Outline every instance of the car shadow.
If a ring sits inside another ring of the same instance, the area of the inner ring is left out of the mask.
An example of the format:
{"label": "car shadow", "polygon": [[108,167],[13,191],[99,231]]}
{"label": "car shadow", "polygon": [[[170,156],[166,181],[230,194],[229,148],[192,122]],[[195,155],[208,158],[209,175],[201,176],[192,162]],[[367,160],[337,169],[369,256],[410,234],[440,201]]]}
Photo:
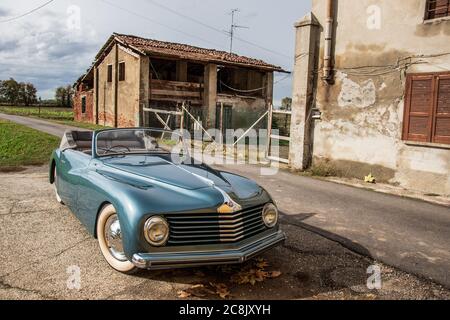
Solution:
{"label": "car shadow", "polygon": [[[180,288],[174,294],[174,298],[180,296],[188,298],[213,299],[219,299],[224,287],[230,294],[225,298],[242,299],[325,299],[348,298],[362,299],[373,297],[374,292],[367,289],[367,282],[369,277],[368,268],[374,264],[367,249],[351,240],[342,237],[322,229],[308,225],[304,221],[316,214],[312,213],[300,213],[296,215],[281,214],[280,223],[288,238],[285,244],[262,254],[260,257],[239,265],[214,266],[156,271],[142,271],[134,276],[144,279],[162,281],[174,284],[174,288]],[[145,281],[141,290],[145,290]],[[150,280],[147,285],[152,285]]]}

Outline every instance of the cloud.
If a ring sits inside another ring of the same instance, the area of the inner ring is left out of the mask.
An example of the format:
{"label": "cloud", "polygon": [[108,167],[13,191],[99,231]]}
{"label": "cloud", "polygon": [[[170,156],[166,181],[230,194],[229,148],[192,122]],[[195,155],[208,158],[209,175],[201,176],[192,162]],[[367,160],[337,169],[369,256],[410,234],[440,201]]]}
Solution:
{"label": "cloud", "polygon": [[85,70],[89,67],[101,45],[94,28],[88,24],[74,24],[67,20],[71,17],[66,13],[59,14],[48,10],[40,12],[38,18],[31,19],[3,25],[0,36],[0,73],[3,78],[13,77],[18,81],[33,82],[38,90],[38,94],[45,98],[53,97],[53,89],[59,86],[73,83],[81,74]]}
{"label": "cloud", "polygon": [[5,17],[9,16],[10,11],[5,8],[0,8],[0,17]]}

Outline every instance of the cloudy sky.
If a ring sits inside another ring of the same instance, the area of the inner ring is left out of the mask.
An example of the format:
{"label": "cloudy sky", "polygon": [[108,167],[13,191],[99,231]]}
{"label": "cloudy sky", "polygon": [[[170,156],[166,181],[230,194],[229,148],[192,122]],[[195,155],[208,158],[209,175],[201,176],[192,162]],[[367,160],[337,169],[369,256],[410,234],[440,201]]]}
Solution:
{"label": "cloudy sky", "polygon": [[[19,81],[33,82],[38,87],[38,95],[44,99],[53,97],[55,88],[60,85],[73,83],[90,65],[97,52],[113,32],[130,34],[162,40],[186,43],[202,47],[229,50],[229,39],[223,31],[229,29],[231,20],[230,10],[234,8],[240,9],[235,22],[248,28],[238,30],[233,52],[240,54],[258,58],[283,67],[288,70],[292,70],[294,50],[294,31],[293,24],[310,10],[310,1],[306,0],[229,0],[225,1],[211,0],[133,0],[126,1],[112,0],[55,0],[37,11],[19,18],[18,17],[50,1],[48,0],[2,0],[0,4],[0,79],[14,78]],[[291,94],[291,78],[281,74],[275,77],[275,101]]]}

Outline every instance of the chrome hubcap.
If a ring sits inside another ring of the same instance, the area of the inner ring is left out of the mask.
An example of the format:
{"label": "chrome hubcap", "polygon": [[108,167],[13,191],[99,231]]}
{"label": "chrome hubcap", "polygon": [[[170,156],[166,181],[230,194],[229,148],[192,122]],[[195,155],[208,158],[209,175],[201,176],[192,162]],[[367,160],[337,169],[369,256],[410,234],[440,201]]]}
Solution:
{"label": "chrome hubcap", "polygon": [[116,259],[120,261],[128,261],[124,253],[122,240],[120,223],[117,214],[113,214],[115,215],[110,216],[106,222],[105,227],[105,237],[107,245],[112,256]]}

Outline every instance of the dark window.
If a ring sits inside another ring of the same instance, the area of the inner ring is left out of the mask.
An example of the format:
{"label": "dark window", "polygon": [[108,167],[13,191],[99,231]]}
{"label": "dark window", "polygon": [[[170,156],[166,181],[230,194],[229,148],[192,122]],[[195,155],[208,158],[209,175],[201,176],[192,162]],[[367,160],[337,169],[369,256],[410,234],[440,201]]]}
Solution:
{"label": "dark window", "polygon": [[188,62],[187,67],[187,82],[196,83],[203,83],[204,75],[204,66],[205,65]]}
{"label": "dark window", "polygon": [[404,140],[413,141],[450,144],[450,73],[437,73],[431,74],[409,75],[407,79],[407,86],[405,104],[405,111],[403,137]]}
{"label": "dark window", "polygon": [[86,98],[85,96],[81,98],[81,110],[82,114],[85,114],[86,112]]}
{"label": "dark window", "polygon": [[158,59],[152,58],[150,61],[150,72],[152,75],[152,79],[158,80],[171,81],[177,81],[176,65],[176,61],[172,60],[168,60]]}
{"label": "dark window", "polygon": [[119,81],[125,81],[125,62],[120,62],[119,65]]}
{"label": "dark window", "polygon": [[216,104],[216,129],[222,129],[222,134],[225,134],[227,129],[233,129],[232,122],[233,105],[223,105],[223,109],[221,103]]}
{"label": "dark window", "polygon": [[113,67],[112,65],[108,65],[107,68],[107,82],[112,82],[113,74],[112,76]]}
{"label": "dark window", "polygon": [[450,0],[427,0],[426,12],[425,19],[428,20],[446,17],[450,16]]}
{"label": "dark window", "polygon": [[219,94],[234,94],[243,96],[264,97],[265,91],[265,80],[264,73],[258,71],[241,68],[220,67],[217,74],[218,80],[217,89]]}

